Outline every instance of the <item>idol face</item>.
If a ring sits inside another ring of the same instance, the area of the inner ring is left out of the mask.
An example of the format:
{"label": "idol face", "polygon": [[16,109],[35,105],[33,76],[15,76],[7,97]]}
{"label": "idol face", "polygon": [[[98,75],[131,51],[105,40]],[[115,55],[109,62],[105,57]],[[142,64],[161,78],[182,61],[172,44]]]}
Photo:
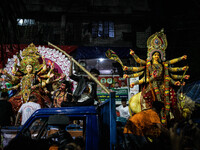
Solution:
{"label": "idol face", "polygon": [[32,72],[33,68],[31,65],[27,65],[26,68],[27,72],[30,73]]}
{"label": "idol face", "polygon": [[156,51],[153,55],[153,59],[154,61],[158,61],[160,57],[160,54],[157,52]]}

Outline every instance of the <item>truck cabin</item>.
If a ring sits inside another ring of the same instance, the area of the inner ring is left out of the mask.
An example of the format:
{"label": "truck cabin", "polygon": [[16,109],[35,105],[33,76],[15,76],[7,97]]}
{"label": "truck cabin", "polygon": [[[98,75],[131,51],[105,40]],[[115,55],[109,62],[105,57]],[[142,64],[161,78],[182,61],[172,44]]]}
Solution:
{"label": "truck cabin", "polygon": [[[51,135],[59,131],[60,127],[64,125],[66,130],[70,135],[74,139],[82,139],[82,145],[84,145],[83,149],[88,150],[115,149],[116,145],[116,123],[115,100],[115,92],[110,92],[110,98],[101,104],[97,106],[82,106],[72,107],[50,108],[43,108],[35,111],[22,127],[17,131],[17,135],[15,136],[15,140],[24,137],[28,137],[34,140],[38,140],[46,142]],[[58,138],[52,138],[53,143],[59,140]]]}
{"label": "truck cabin", "polygon": [[[97,112],[96,108],[93,106],[89,106],[85,107],[75,107],[61,108],[41,109],[36,111],[29,119],[22,128],[18,135],[16,136],[23,135],[28,136],[32,139],[43,139],[41,140],[49,139],[49,137],[59,131],[60,125],[65,126],[65,130],[70,134],[73,139],[74,139],[78,138],[83,140],[85,150],[86,149],[97,149],[96,146],[98,145],[99,137],[99,130]],[[55,144],[58,139],[59,138],[52,138],[50,143],[51,145]],[[51,119],[53,118],[54,120]]]}

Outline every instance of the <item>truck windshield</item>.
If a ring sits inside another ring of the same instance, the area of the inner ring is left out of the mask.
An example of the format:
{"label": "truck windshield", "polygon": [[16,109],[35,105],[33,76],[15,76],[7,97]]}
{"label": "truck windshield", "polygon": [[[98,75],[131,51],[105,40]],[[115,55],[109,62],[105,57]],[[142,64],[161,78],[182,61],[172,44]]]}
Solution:
{"label": "truck windshield", "polygon": [[[49,139],[50,136],[51,138],[51,140],[55,142],[55,143],[59,141],[59,138],[54,137],[53,139],[51,136],[59,131],[59,125],[49,125],[48,122],[48,117],[40,117],[42,118],[38,118],[33,121],[25,131],[24,129],[23,135],[26,135],[32,138],[33,139]],[[85,142],[85,135],[86,121],[85,117],[70,117],[69,116],[70,120],[68,125],[66,125],[65,129],[71,136],[74,140],[78,138],[78,139],[82,139],[83,142]]]}
{"label": "truck windshield", "polygon": [[46,123],[48,118],[44,117],[42,118],[38,118],[32,122],[32,123],[28,128],[23,134],[26,135],[30,136],[32,139],[36,139],[37,138],[39,134],[42,130],[44,127]]}

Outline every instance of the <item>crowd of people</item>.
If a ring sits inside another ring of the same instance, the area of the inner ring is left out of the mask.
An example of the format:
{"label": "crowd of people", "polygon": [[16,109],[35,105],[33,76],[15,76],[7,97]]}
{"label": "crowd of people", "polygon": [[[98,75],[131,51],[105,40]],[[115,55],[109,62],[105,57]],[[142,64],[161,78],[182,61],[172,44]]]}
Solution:
{"label": "crowd of people", "polygon": [[183,118],[178,121],[172,119],[168,122],[168,126],[164,126],[161,121],[161,112],[164,107],[164,103],[159,101],[154,101],[152,104],[152,108],[143,110],[141,112],[134,114],[130,116],[126,99],[122,99],[122,104],[116,107],[116,112],[118,117],[123,117],[126,121],[122,120],[117,120],[117,145],[116,150],[146,150],[151,149],[158,150],[162,149],[165,150],[199,150],[200,148],[199,140],[200,134],[200,125],[192,120],[194,119],[190,117],[188,118]]}

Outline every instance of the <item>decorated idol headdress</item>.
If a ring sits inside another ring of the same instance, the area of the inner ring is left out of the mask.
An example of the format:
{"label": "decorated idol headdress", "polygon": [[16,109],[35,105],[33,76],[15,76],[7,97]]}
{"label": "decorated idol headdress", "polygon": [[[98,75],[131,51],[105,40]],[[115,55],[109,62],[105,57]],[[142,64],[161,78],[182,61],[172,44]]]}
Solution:
{"label": "decorated idol headdress", "polygon": [[40,57],[39,53],[37,49],[33,43],[32,43],[22,52],[22,56],[23,58],[20,63],[20,71],[24,73],[27,73],[26,67],[27,65],[31,65],[33,67],[33,71],[31,72],[35,73],[35,72],[40,70],[42,66],[43,65],[39,63],[39,57]]}
{"label": "decorated idol headdress", "polygon": [[165,50],[167,47],[167,42],[166,35],[164,33],[164,29],[160,29],[162,30],[159,32],[157,32],[149,37],[147,41],[147,46],[148,50],[147,55],[147,60],[150,60],[148,61],[152,60],[152,56],[154,52],[159,52],[161,56],[161,60],[164,61],[166,60],[165,55]]}

